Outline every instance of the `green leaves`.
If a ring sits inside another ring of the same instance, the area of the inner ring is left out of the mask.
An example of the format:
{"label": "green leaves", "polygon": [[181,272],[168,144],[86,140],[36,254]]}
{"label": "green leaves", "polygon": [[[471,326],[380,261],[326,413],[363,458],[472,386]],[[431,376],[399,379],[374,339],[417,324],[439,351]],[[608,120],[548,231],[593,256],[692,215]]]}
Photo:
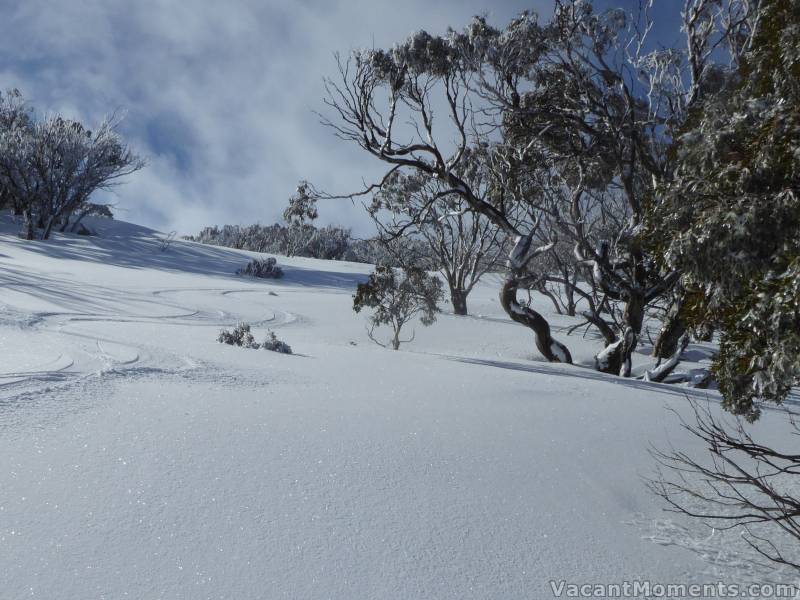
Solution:
{"label": "green leaves", "polygon": [[683,272],[684,285],[692,292],[693,301],[687,303],[686,319],[695,328],[712,325],[720,330],[720,351],[713,366],[727,409],[755,420],[759,414],[754,400],[782,401],[800,378],[800,132],[799,37],[785,33],[800,30],[800,5],[786,0],[764,2],[758,33],[730,84],[706,99],[690,120],[691,126],[676,143],[677,167],[674,178],[663,190],[662,200],[655,209],[651,226],[657,237],[666,231],[670,239],[663,255],[666,261]]}
{"label": "green leaves", "polygon": [[443,288],[440,280],[421,269],[413,267],[405,267],[397,270],[391,267],[378,265],[366,283],[359,284],[353,299],[353,309],[357,314],[365,307],[375,309],[369,320],[372,326],[390,325],[394,330],[395,350],[399,344],[399,333],[403,326],[418,314],[423,325],[431,325],[436,319],[436,315],[439,311],[437,304],[443,297]]}

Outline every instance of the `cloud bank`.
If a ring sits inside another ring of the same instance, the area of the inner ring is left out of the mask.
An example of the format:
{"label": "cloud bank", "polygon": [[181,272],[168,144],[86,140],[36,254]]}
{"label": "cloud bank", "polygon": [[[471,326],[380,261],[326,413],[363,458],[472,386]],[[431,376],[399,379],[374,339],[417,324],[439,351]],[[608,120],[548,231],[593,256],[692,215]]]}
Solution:
{"label": "cloud bank", "polygon": [[[503,24],[524,9],[539,9],[543,17],[549,14],[550,1],[509,2],[412,0],[402,2],[281,0],[140,0],[133,2],[118,0],[26,0],[5,8],[0,30],[0,88],[18,87],[40,112],[58,111],[92,124],[113,110],[125,110],[124,134],[150,164],[114,192],[120,218],[163,229],[192,234],[207,224],[269,222],[278,220],[287,199],[300,179],[307,179],[330,191],[352,191],[379,169],[374,161],[335,139],[312,112],[323,108],[322,78],[335,72],[334,52],[363,47],[392,45],[418,28],[440,33],[450,26],[461,28],[473,14],[487,14],[493,23]],[[322,221],[353,226],[356,231],[369,232],[360,208],[345,202],[321,207]]]}

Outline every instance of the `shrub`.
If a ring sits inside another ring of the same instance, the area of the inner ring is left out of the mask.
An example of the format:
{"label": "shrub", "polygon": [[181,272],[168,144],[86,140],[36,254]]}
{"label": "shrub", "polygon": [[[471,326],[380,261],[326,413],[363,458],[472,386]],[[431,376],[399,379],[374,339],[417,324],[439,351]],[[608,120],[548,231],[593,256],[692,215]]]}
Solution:
{"label": "shrub", "polygon": [[259,346],[256,342],[251,332],[249,324],[240,323],[232,330],[234,331],[222,330],[216,340],[221,343],[243,347],[252,348],[258,348]]}
{"label": "shrub", "polygon": [[402,238],[396,241],[391,248],[376,238],[365,240],[352,238],[350,229],[332,226],[318,228],[310,224],[286,226],[277,223],[272,225],[254,225],[246,226],[230,225],[206,227],[197,235],[183,237],[191,241],[269,254],[291,255],[329,260],[339,260],[375,264],[390,264],[397,267],[403,264],[415,264],[429,270],[437,268],[435,260],[424,241]]}
{"label": "shrub", "polygon": [[282,268],[276,264],[276,259],[272,256],[265,259],[252,259],[244,268],[237,270],[237,275],[250,276],[260,278],[280,278],[284,275]]}
{"label": "shrub", "polygon": [[292,349],[286,342],[279,340],[274,332],[270,330],[268,336],[262,344],[261,347],[263,349],[286,354],[292,354]]}
{"label": "shrub", "polygon": [[250,325],[245,323],[239,323],[232,331],[222,330],[217,339],[218,342],[230,345],[254,349],[263,349],[285,354],[292,354],[292,349],[287,343],[277,338],[276,334],[270,331],[263,344],[258,344],[255,340],[252,334]]}

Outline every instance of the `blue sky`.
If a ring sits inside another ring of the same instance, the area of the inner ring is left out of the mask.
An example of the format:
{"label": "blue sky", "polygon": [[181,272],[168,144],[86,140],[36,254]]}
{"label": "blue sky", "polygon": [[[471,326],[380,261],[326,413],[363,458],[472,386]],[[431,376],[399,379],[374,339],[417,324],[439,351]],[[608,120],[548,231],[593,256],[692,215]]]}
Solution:
{"label": "blue sky", "polygon": [[[351,191],[380,168],[373,160],[333,138],[312,112],[322,108],[322,77],[335,73],[334,52],[372,46],[389,46],[418,28],[440,33],[450,26],[461,28],[473,14],[486,13],[494,24],[501,25],[524,9],[534,10],[544,17],[550,14],[551,0],[508,1],[368,0],[192,0],[0,0],[0,88],[18,87],[40,113],[58,111],[91,124],[114,110],[125,110],[124,133],[134,147],[148,159],[149,165],[115,192],[119,218],[161,229],[192,233],[209,224],[271,222],[278,220],[288,198],[301,178],[333,191]],[[343,202],[321,207],[322,221],[353,226],[359,233],[369,233],[360,208]],[[657,34],[664,43],[678,40],[678,0],[656,0]],[[599,8],[638,6],[638,0],[595,1]]]}

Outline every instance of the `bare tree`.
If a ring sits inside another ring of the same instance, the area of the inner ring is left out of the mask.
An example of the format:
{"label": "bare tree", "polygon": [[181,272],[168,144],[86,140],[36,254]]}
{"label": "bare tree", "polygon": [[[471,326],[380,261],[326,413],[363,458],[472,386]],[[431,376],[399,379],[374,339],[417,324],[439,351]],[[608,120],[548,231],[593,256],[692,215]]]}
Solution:
{"label": "bare tree", "polygon": [[[660,467],[655,477],[649,481],[649,488],[667,502],[668,510],[696,518],[717,529],[739,529],[743,531],[743,539],[760,555],[774,562],[800,570],[800,554],[796,551],[800,539],[800,501],[797,491],[800,475],[800,454],[778,450],[754,440],[741,418],[731,423],[715,418],[708,408],[701,408],[693,401],[694,423],[681,418],[682,427],[701,442],[708,452],[704,458],[673,448],[666,450],[652,449],[652,453]],[[799,425],[791,418],[792,435],[800,435]]]}

